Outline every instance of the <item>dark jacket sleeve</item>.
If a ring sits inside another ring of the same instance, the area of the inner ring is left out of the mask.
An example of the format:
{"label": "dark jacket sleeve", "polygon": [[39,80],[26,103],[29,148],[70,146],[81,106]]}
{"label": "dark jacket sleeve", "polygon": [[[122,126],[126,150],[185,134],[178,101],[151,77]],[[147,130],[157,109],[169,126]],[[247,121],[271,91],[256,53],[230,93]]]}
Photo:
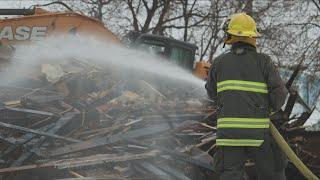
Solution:
{"label": "dark jacket sleeve", "polygon": [[266,80],[268,88],[269,98],[270,106],[272,110],[272,111],[276,112],[280,110],[283,105],[284,105],[288,91],[286,88],[284,83],[281,78],[278,70],[272,62],[270,57],[265,55],[267,62],[266,60],[265,72]]}
{"label": "dark jacket sleeve", "polygon": [[216,76],[215,67],[216,69],[214,62],[211,66],[210,70],[209,71],[208,77],[205,87],[207,91],[207,93],[210,99],[216,101],[217,91],[217,85]]}

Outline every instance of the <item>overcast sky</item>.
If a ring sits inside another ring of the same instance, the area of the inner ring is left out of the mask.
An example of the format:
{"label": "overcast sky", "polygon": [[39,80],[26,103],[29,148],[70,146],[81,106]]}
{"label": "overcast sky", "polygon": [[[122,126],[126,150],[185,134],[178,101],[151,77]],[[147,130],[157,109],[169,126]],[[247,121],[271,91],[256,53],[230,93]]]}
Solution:
{"label": "overcast sky", "polygon": [[0,0],[0,7],[3,8],[27,8],[31,6],[31,5],[38,4],[44,4],[49,2],[51,1],[45,0]]}

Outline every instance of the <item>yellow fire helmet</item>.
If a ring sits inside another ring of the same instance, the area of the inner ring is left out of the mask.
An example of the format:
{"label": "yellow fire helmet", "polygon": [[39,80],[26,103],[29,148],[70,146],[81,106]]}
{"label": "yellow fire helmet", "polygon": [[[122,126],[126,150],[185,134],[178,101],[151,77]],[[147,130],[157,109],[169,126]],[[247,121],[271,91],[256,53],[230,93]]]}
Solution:
{"label": "yellow fire helmet", "polygon": [[253,18],[250,16],[244,13],[236,13],[231,16],[229,20],[225,22],[224,27],[223,27],[225,32],[231,35],[243,37],[247,37],[252,38],[260,37],[261,35],[257,30],[256,24]]}

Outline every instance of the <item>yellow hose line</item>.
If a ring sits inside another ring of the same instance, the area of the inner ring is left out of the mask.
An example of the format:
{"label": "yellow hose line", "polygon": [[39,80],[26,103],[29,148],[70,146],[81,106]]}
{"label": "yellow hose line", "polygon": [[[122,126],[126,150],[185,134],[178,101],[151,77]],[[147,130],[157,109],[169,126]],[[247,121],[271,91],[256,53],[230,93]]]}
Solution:
{"label": "yellow hose line", "polygon": [[291,161],[304,176],[306,178],[309,180],[319,180],[319,178],[311,172],[309,168],[300,160],[287,143],[276,128],[272,123],[270,123],[270,127],[271,133],[273,137],[281,149],[287,156]]}

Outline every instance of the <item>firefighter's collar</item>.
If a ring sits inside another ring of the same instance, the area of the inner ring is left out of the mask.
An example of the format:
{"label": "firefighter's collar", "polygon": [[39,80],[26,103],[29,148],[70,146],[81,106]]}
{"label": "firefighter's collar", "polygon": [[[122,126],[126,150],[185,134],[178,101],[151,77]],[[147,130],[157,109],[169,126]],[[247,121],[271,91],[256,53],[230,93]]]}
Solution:
{"label": "firefighter's collar", "polygon": [[253,46],[247,43],[242,42],[239,42],[232,44],[231,50],[234,52],[236,52],[239,50],[237,49],[242,49],[247,50],[256,51],[256,47]]}

